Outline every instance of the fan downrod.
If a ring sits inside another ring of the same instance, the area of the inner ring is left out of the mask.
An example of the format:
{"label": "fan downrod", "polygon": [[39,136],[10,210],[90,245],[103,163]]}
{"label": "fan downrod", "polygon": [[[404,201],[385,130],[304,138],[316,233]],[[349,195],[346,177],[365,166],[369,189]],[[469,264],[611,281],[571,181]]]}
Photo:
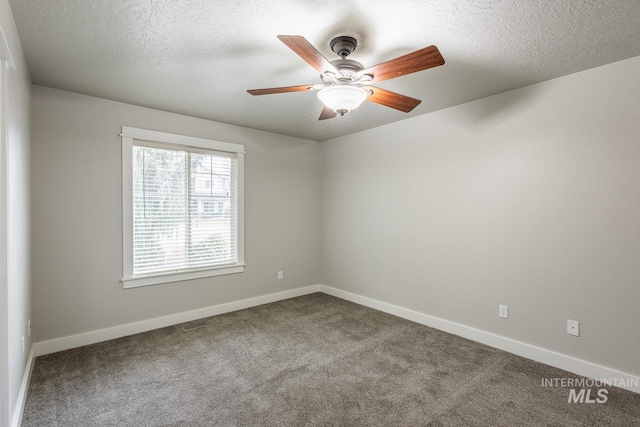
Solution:
{"label": "fan downrod", "polygon": [[355,50],[357,46],[357,42],[355,38],[348,36],[340,36],[331,40],[330,44],[331,50],[344,59]]}

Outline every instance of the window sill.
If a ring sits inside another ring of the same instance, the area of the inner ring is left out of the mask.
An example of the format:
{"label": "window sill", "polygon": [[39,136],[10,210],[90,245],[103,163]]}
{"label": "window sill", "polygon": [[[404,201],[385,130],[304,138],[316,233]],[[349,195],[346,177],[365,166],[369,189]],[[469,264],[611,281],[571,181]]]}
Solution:
{"label": "window sill", "polygon": [[225,266],[182,272],[172,272],[153,275],[149,275],[132,277],[127,277],[120,279],[123,285],[123,289],[133,288],[173,282],[183,281],[208,277],[239,273],[244,272],[245,264],[234,264]]}

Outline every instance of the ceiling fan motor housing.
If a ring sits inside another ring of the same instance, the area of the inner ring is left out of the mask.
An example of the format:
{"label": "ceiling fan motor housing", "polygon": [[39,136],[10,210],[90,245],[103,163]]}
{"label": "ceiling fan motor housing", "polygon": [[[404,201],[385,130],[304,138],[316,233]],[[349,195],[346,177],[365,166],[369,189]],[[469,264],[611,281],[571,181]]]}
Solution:
{"label": "ceiling fan motor housing", "polygon": [[364,69],[363,65],[356,61],[347,59],[341,59],[337,60],[331,61],[331,63],[339,72],[343,77],[351,78],[355,76],[355,74]]}
{"label": "ceiling fan motor housing", "polygon": [[350,83],[355,82],[357,73],[363,70],[364,68],[362,64],[356,61],[347,59],[338,59],[330,62],[338,72],[340,76],[336,76],[333,72],[326,72],[320,75],[324,84],[341,83]]}

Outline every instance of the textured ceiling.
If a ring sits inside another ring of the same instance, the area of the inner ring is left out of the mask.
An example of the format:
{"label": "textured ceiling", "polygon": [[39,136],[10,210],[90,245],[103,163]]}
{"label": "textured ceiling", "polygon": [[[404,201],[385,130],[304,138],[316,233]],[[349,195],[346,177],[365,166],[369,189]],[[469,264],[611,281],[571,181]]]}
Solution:
{"label": "textured ceiling", "polygon": [[[268,0],[9,0],[34,84],[105,98],[193,116],[320,141],[389,123],[608,63],[640,55],[640,1],[636,0],[386,0]],[[313,91],[260,96],[249,96],[246,89],[320,83],[319,74],[275,37],[280,34],[305,36],[328,60],[338,59],[327,44],[336,35],[350,35],[358,39],[358,47],[351,57],[368,67],[435,43],[446,60],[446,65],[377,84],[381,87],[423,100],[409,115],[369,102],[342,117],[318,122],[322,105]]]}

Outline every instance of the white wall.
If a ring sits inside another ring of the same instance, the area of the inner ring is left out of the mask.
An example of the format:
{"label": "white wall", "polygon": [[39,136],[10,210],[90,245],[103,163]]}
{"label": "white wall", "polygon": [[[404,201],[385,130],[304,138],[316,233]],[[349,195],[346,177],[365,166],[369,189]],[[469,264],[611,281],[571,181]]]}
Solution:
{"label": "white wall", "polygon": [[[320,283],[320,173],[321,147],[318,143],[41,87],[34,85],[32,114],[33,160],[32,164],[33,198],[33,279],[34,335],[38,342],[248,298]],[[120,129],[122,125],[245,144],[245,256],[247,267],[244,273],[124,290],[119,282],[122,274],[121,152]],[[284,280],[277,280],[277,270],[284,270]]]}
{"label": "white wall", "polygon": [[[323,143],[323,216],[324,252],[323,281],[327,285],[534,345],[635,375],[640,375],[640,304],[640,57],[623,61]],[[566,335],[566,319],[581,321],[581,337]],[[511,307],[508,321],[497,317],[499,303]]]}
{"label": "white wall", "polygon": [[[8,330],[1,335],[6,336],[6,342],[2,342],[0,346],[6,358],[8,370],[7,384],[0,385],[3,389],[1,395],[7,401],[2,403],[0,426],[9,425],[10,420],[16,412],[21,383],[25,372],[31,343],[27,333],[27,324],[31,314],[30,253],[30,194],[29,190],[30,152],[30,100],[31,82],[9,5],[8,0],[0,0],[0,28],[6,40],[15,68],[6,69],[6,128],[2,129],[6,137],[6,156],[3,160],[6,180],[6,233],[7,250],[2,264],[6,265],[6,283],[0,283],[0,287],[7,304],[7,311],[2,310],[2,315],[8,316],[0,324]],[[25,351],[23,352],[21,339],[25,336]]]}

